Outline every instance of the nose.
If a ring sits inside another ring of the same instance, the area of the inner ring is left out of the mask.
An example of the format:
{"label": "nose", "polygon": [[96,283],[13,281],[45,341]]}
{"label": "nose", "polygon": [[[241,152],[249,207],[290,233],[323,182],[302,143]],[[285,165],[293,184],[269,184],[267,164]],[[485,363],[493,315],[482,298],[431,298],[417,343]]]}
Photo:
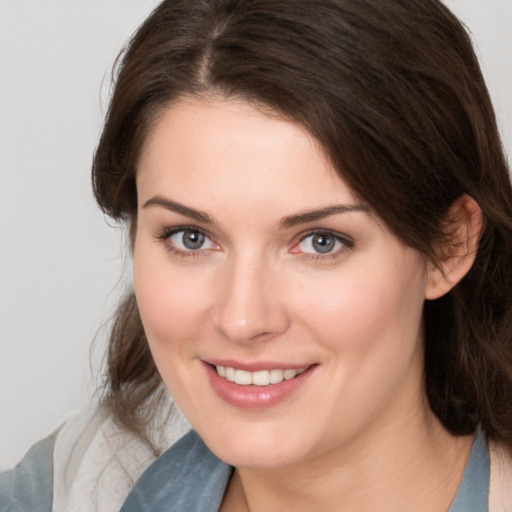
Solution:
{"label": "nose", "polygon": [[214,317],[215,328],[226,338],[235,343],[255,342],[273,338],[286,331],[289,326],[289,315],[279,292],[278,272],[272,265],[265,263],[263,259],[254,255],[235,258],[227,264],[222,275],[215,306]]}

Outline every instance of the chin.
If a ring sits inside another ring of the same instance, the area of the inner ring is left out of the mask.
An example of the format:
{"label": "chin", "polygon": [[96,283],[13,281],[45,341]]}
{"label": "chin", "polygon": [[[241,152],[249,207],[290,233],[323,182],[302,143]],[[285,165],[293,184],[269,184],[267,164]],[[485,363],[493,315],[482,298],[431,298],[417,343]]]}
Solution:
{"label": "chin", "polygon": [[[256,423],[248,429],[240,428],[235,430],[229,429],[215,433],[208,431],[204,433],[198,432],[211,451],[223,461],[235,467],[242,468],[269,469],[289,466],[297,463],[306,456],[304,442],[298,443],[295,439],[291,438],[289,430],[281,432],[266,428],[260,424]],[[248,430],[253,430],[252,435]]]}
{"label": "chin", "polygon": [[302,458],[296,449],[274,451],[270,446],[265,449],[250,447],[226,446],[225,444],[218,450],[212,450],[220,459],[234,467],[240,468],[263,469],[276,469],[294,465],[298,463]]}

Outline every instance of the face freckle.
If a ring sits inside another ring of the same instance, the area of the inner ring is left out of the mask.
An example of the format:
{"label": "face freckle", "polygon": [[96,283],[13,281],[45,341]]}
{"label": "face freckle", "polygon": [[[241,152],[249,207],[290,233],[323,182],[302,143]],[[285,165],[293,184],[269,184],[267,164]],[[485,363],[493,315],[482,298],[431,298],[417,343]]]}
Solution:
{"label": "face freckle", "polygon": [[[426,282],[424,258],[400,242],[382,222],[358,200],[330,164],[314,140],[298,125],[260,111],[241,101],[188,99],[176,102],[160,116],[148,140],[138,169],[137,186],[139,207],[134,248],[134,287],[140,313],[154,359],[165,383],[181,410],[212,450],[223,459],[237,466],[262,467],[290,465],[345,446],[357,437],[382,428],[418,408],[418,397],[422,395],[422,313]],[[234,383],[226,379],[224,372],[233,372]],[[255,379],[264,385],[248,384],[243,379]]]}

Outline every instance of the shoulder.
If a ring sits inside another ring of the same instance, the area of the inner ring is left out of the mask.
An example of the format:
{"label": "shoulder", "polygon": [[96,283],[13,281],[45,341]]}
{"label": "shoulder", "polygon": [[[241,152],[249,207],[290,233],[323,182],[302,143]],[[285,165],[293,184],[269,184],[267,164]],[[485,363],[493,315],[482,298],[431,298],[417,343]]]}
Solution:
{"label": "shoulder", "polygon": [[[93,511],[110,512],[118,511],[135,483],[143,472],[157,457],[157,453],[137,436],[118,425],[109,411],[100,405],[83,412],[68,422],[59,433],[55,443],[54,456],[54,511],[59,512],[89,512]],[[160,452],[164,451],[185,433],[189,428],[178,412],[167,417],[168,412],[162,411],[165,421],[162,430],[155,433],[154,440]]]}
{"label": "shoulder", "polygon": [[489,441],[490,465],[490,481],[489,504],[489,512],[506,512],[512,510],[512,450],[504,445],[493,441]]}
{"label": "shoulder", "polygon": [[120,512],[158,512],[162,511],[175,512],[186,510],[193,510],[197,512],[212,512],[218,510],[233,470],[230,466],[216,457],[207,447],[195,431],[191,431],[157,459],[143,474],[130,493]]}
{"label": "shoulder", "polygon": [[52,485],[53,463],[52,457],[55,439],[55,434],[41,441],[32,447],[20,463],[12,470],[0,474],[0,510],[7,512],[32,512],[37,511],[41,512],[52,511]]}
{"label": "shoulder", "polygon": [[[94,404],[67,420],[51,437],[36,444],[13,470],[0,475],[0,511],[5,512],[50,512],[117,512],[141,474],[158,457],[151,448],[132,433],[118,426],[110,412],[102,405]],[[165,450],[190,429],[179,413],[168,416],[168,410],[164,412],[165,426],[155,433],[155,442],[161,452]]]}

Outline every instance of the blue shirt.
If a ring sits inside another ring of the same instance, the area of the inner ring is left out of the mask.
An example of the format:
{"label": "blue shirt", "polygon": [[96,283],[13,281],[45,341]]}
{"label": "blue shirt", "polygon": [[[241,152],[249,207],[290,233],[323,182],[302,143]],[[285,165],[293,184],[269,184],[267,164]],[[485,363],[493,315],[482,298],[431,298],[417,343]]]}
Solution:
{"label": "blue shirt", "polygon": [[[234,469],[216,457],[206,446],[197,434],[193,431],[181,439],[154,461],[141,476],[134,486],[123,504],[121,512],[217,512]],[[53,438],[49,438],[34,446],[14,470],[0,474],[0,512],[51,512],[52,506]],[[489,480],[490,474],[488,450],[483,435],[477,434],[456,496],[448,512],[488,512]]]}
{"label": "blue shirt", "polygon": [[[197,434],[193,430],[158,458],[143,474],[137,482],[124,503],[121,512],[217,512],[221,504],[227,485],[232,474],[233,468],[220,460],[209,450]],[[448,512],[488,512],[489,479],[490,475],[488,450],[484,438],[481,434],[477,434],[456,496]]]}

